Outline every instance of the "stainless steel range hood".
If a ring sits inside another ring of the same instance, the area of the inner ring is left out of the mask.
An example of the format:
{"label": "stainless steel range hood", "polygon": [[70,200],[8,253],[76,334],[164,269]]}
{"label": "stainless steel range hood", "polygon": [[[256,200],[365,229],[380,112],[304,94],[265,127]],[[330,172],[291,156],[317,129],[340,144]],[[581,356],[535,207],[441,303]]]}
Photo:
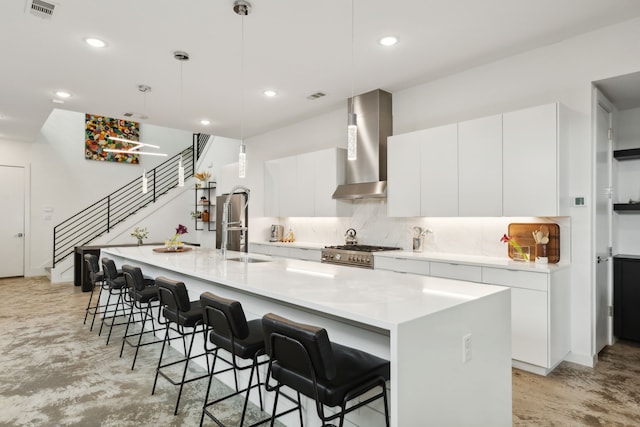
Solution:
{"label": "stainless steel range hood", "polygon": [[[392,94],[377,88],[376,90],[353,97],[354,111],[357,115],[358,133],[357,160],[347,160],[346,173],[346,184],[339,185],[333,195],[333,199],[386,198],[387,158],[387,138],[392,132]],[[350,98],[347,105],[351,104]]]}

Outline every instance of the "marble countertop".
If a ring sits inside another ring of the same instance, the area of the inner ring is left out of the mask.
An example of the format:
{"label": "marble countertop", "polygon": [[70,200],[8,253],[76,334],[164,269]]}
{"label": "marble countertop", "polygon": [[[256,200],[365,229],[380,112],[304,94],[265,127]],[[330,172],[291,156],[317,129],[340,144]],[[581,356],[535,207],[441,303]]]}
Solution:
{"label": "marble countertop", "polygon": [[[451,253],[432,252],[394,251],[383,251],[373,253],[375,257],[380,257],[412,259],[470,265],[508,269],[512,270],[533,271],[537,272],[550,273],[569,267],[570,263],[562,262],[555,264],[541,264],[533,262],[526,262],[514,261],[506,257],[497,257],[466,255]],[[272,242],[256,241],[249,244],[254,244],[284,247],[312,249],[321,249],[331,244],[324,244],[305,242]]]}
{"label": "marble countertop", "polygon": [[484,267],[492,267],[513,270],[528,271],[550,273],[569,267],[569,263],[547,264],[543,264],[532,262],[528,262],[514,261],[509,258],[501,257],[476,256],[447,253],[420,252],[406,251],[384,251],[374,253],[374,257],[384,257],[410,259],[451,263],[457,264],[472,265]]}
{"label": "marble countertop", "polygon": [[348,319],[384,329],[391,330],[403,323],[463,304],[468,301],[506,291],[504,287],[424,276],[401,274],[387,271],[363,269],[315,262],[228,251],[226,260],[221,257],[218,250],[196,247],[192,251],[177,253],[155,253],[150,246],[104,248],[103,256],[120,257],[131,263],[139,263],[144,273],[144,264],[172,271],[178,274],[218,283],[235,289]]}

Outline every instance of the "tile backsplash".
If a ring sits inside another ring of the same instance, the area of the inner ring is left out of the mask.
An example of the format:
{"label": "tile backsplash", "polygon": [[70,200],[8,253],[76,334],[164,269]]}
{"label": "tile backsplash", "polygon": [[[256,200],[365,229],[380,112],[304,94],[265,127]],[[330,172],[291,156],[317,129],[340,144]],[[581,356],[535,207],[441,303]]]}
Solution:
{"label": "tile backsplash", "polygon": [[291,228],[295,234],[296,241],[330,245],[344,243],[344,234],[348,228],[354,228],[357,232],[358,242],[362,244],[400,247],[404,250],[412,250],[413,227],[417,226],[429,229],[433,232],[427,234],[424,241],[424,252],[447,253],[508,258],[506,244],[499,241],[503,234],[507,233],[509,223],[518,222],[552,222],[560,225],[561,242],[561,262],[568,262],[570,258],[570,217],[553,217],[549,218],[531,217],[426,218],[422,217],[408,218],[387,218],[386,200],[354,200],[354,212],[352,217],[332,218],[252,218],[250,241],[268,241],[270,225],[275,223],[284,225],[285,234]]}

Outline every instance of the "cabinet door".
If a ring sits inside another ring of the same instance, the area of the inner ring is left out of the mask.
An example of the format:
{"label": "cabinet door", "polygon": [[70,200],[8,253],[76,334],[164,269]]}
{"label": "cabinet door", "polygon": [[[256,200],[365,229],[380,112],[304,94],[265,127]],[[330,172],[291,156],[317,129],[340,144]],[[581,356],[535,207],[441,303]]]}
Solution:
{"label": "cabinet door", "polygon": [[266,161],[264,168],[264,202],[265,216],[270,217],[280,217],[280,174],[281,166],[279,160]]}
{"label": "cabinet door", "polygon": [[298,216],[297,193],[299,187],[297,185],[297,165],[296,156],[279,159],[278,163],[280,168],[278,184],[279,190],[279,195],[280,217],[289,217]]}
{"label": "cabinet door", "polygon": [[504,216],[558,216],[558,188],[557,113],[558,107],[555,103],[503,114],[503,206]]}
{"label": "cabinet door", "polygon": [[293,183],[293,189],[289,196],[293,203],[291,207],[291,213],[287,216],[302,217],[313,217],[315,214],[315,184],[316,176],[315,171],[319,156],[315,153],[307,153],[296,156],[295,160],[296,166],[296,176]]}
{"label": "cabinet door", "polygon": [[614,261],[614,335],[619,338],[640,341],[640,260],[622,259],[615,258]]}
{"label": "cabinet door", "polygon": [[547,292],[516,288],[511,288],[511,310],[512,358],[524,362],[543,367],[548,367],[547,303]]}
{"label": "cabinet door", "polygon": [[502,216],[502,114],[458,123],[458,160],[459,182],[459,216]]}
{"label": "cabinet door", "polygon": [[333,148],[331,149],[319,151],[314,153],[315,161],[315,209],[314,216],[319,217],[330,217],[351,216],[352,212],[352,203],[349,201],[332,199],[332,196],[338,185],[345,183],[346,163],[346,149]]}
{"label": "cabinet door", "polygon": [[[420,178],[420,201],[421,205],[420,212],[421,216],[438,217],[453,217],[458,216],[458,173],[457,124],[453,124],[429,129],[420,132],[421,161]],[[412,197],[416,197],[414,187],[409,187]]]}
{"label": "cabinet door", "polygon": [[388,137],[387,149],[387,212],[389,217],[415,217],[420,216],[420,175],[421,169],[420,160],[420,144],[421,136],[426,130]]}

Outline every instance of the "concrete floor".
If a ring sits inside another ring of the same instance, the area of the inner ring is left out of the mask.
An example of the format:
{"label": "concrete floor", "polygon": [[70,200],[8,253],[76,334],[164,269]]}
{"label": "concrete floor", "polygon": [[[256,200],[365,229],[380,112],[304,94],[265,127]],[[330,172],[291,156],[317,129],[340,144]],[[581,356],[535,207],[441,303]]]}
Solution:
{"label": "concrete floor", "polygon": [[[96,327],[92,333],[83,321],[89,294],[70,284],[50,284],[46,277],[0,279],[0,426],[72,425],[87,426],[138,426],[142,425],[185,426],[198,425],[206,386],[206,379],[186,384],[178,416],[173,415],[178,388],[159,378],[155,396],[151,392],[160,345],[153,345],[141,348],[135,370],[130,369],[134,350],[126,347],[123,357],[119,358],[122,330],[115,328],[111,344],[105,345],[106,335],[98,336]],[[620,342],[603,350],[595,369],[564,362],[546,378],[513,369],[513,426],[640,426],[640,344]],[[231,419],[237,415],[237,406],[220,416]],[[215,393],[223,392],[218,384]]]}

